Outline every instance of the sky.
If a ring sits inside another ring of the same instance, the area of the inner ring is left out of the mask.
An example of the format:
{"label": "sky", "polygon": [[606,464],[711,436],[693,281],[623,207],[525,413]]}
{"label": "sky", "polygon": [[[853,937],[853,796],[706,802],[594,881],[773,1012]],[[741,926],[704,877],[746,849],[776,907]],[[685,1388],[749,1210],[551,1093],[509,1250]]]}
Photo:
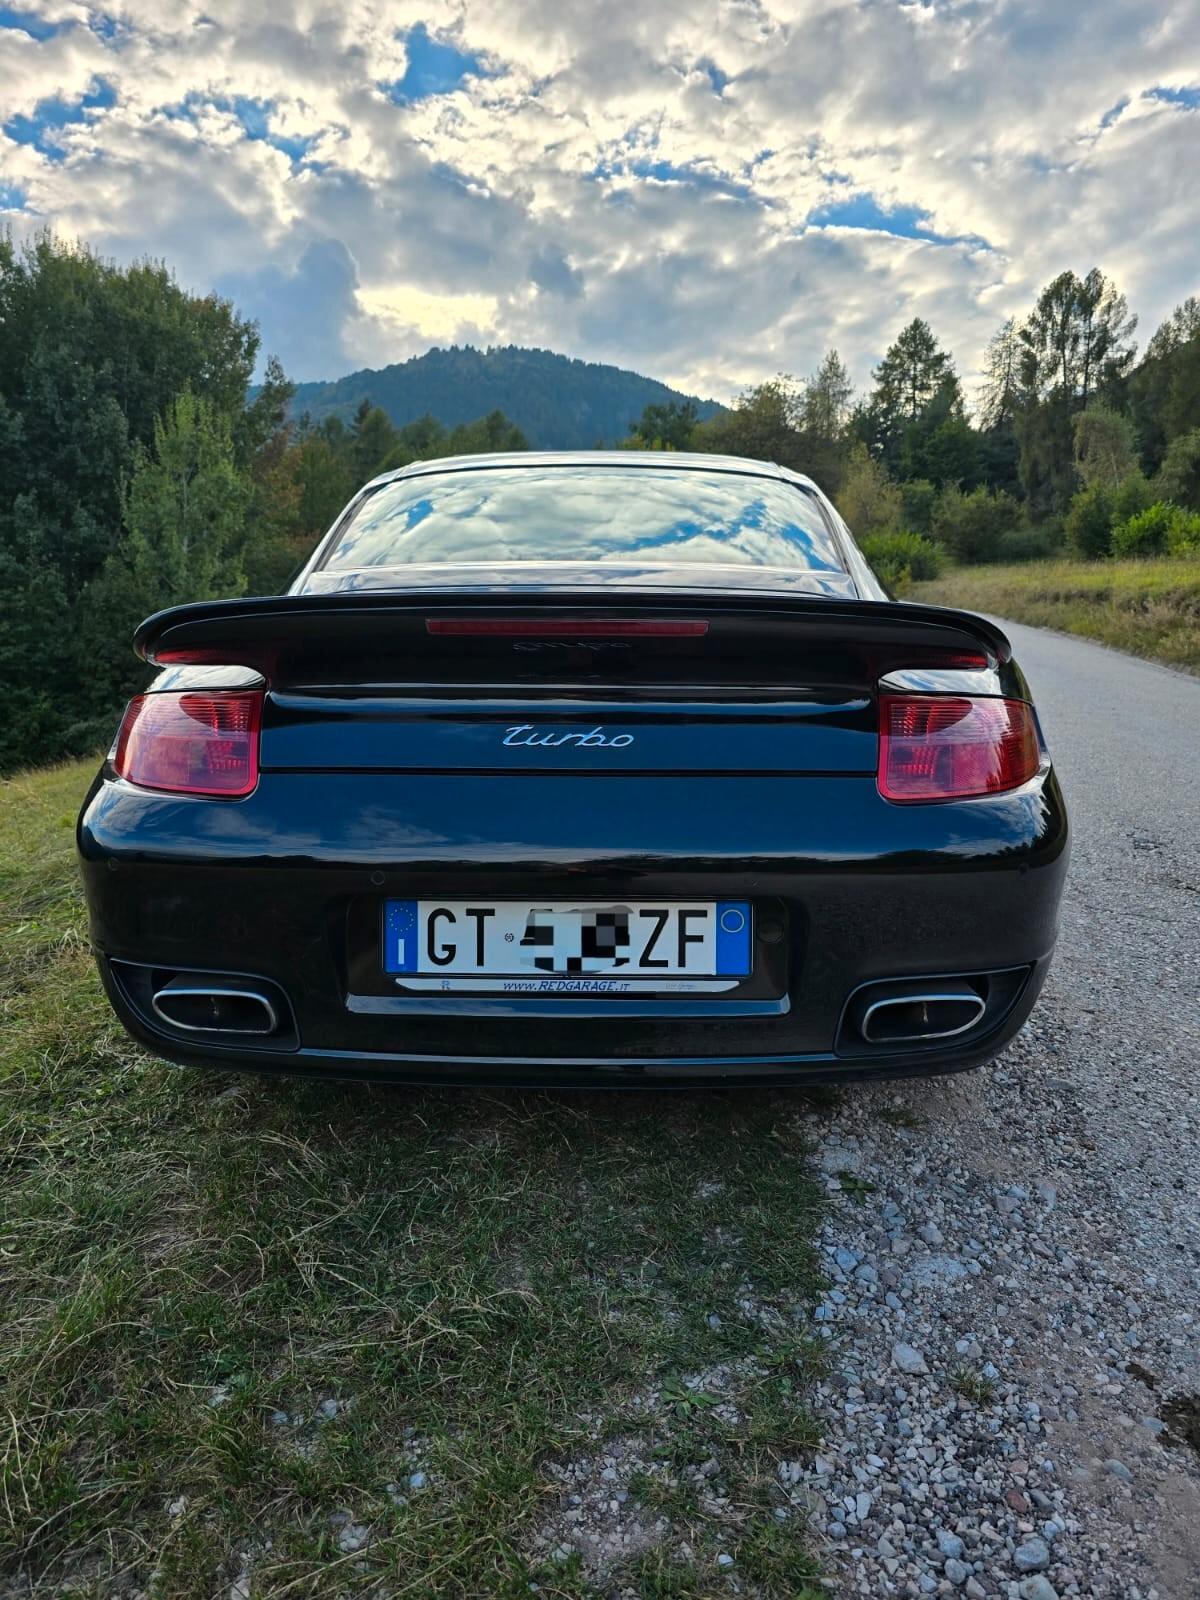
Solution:
{"label": "sky", "polygon": [[1128,296],[1143,342],[1181,299],[1200,290],[1200,0],[487,0],[116,0],[99,7],[68,0],[0,0],[0,222],[19,238],[45,225],[117,259],[165,258],[186,288],[232,296],[294,379],[325,378],[410,357],[437,343],[524,344],[630,367],[719,400],[781,371],[804,376],[835,346],[861,386],[897,331],[914,316],[927,318],[969,382],[996,327],[1024,313],[1057,272],[1101,266]]}

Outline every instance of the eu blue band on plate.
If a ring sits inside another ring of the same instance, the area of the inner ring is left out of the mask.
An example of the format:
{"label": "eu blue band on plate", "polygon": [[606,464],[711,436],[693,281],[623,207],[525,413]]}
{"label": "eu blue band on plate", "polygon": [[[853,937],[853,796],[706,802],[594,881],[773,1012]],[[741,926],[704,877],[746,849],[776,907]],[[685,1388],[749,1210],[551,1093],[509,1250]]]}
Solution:
{"label": "eu blue band on plate", "polygon": [[389,900],[386,904],[384,924],[384,970],[390,973],[409,973],[418,971],[418,929],[416,900]]}

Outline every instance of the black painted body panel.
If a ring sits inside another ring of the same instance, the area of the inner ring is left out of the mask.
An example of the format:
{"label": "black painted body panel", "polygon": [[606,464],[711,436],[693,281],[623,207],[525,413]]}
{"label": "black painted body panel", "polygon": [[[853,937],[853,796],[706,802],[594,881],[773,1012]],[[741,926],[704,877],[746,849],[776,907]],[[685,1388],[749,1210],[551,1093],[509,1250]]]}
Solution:
{"label": "black painted body panel", "polygon": [[[1023,789],[997,797],[902,806],[881,798],[876,779],[879,690],[1029,697],[1002,630],[967,613],[889,602],[830,506],[824,507],[846,549],[847,573],[820,585],[751,568],[657,576],[566,562],[512,572],[408,568],[393,587],[321,578],[319,552],[291,595],[178,607],[142,624],[138,648],[163,668],[151,692],[265,687],[260,780],[244,800],[181,797],[134,788],[104,765],[84,805],[77,831],[94,944],[111,1001],[129,1030],[168,1060],[393,1080],[541,1084],[779,1082],[960,1069],[990,1059],[1022,1024],[1047,973],[1068,854],[1067,814],[1049,760]],[[644,997],[400,993],[382,970],[378,931],[386,898],[501,900],[529,897],[637,902],[731,898],[754,902],[755,973],[730,994]],[[886,1051],[844,1047],[843,1020],[856,988],[879,980],[994,974],[1005,1004],[963,1039]],[[234,1044],[169,1035],[145,1009],[156,974],[200,970],[263,979],[284,993],[295,1027],[275,1042]],[[702,639],[619,642],[439,639],[426,628],[430,616],[600,618],[706,618]]]}

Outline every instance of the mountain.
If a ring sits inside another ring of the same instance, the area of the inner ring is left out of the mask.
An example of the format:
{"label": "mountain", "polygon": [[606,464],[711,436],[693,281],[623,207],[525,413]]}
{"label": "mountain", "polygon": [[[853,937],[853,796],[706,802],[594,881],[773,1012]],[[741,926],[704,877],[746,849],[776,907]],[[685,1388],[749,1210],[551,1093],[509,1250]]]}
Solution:
{"label": "mountain", "polygon": [[546,350],[508,346],[484,350],[458,346],[431,349],[424,355],[377,370],[365,369],[332,381],[298,383],[291,411],[295,417],[308,413],[315,422],[332,413],[349,420],[364,398],[381,407],[399,427],[429,412],[447,427],[474,420],[498,408],[521,428],[533,448],[591,448],[599,443],[614,444],[626,435],[646,405],[693,400],[702,419],[721,409],[717,403],[685,395],[660,382],[620,368],[572,359]]}

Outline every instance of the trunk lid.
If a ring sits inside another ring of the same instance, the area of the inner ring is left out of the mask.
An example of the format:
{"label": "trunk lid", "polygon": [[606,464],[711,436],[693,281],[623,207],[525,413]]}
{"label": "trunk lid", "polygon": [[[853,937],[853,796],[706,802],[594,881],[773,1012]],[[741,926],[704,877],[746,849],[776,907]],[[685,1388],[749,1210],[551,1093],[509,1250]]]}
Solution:
{"label": "trunk lid", "polygon": [[675,590],[655,593],[568,589],[511,596],[471,591],[338,593],[203,603],[160,613],[139,628],[135,646],[146,659],[164,666],[203,666],[209,686],[222,666],[258,671],[270,686],[262,726],[262,769],[554,773],[871,774],[877,760],[876,690],[881,675],[893,669],[997,664],[1010,656],[1005,636],[983,619],[943,608],[793,593],[784,595]]}

